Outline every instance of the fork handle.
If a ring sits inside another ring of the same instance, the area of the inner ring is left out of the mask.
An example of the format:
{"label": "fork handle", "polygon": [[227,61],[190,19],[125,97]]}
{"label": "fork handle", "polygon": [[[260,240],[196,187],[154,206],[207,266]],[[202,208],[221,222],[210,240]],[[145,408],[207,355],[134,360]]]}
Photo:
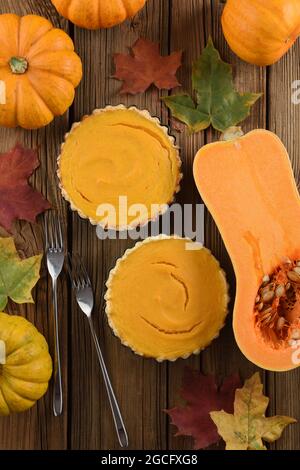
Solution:
{"label": "fork handle", "polygon": [[58,310],[57,287],[57,279],[53,279],[53,299],[54,321],[55,345],[55,359],[54,378],[53,401],[53,412],[55,417],[61,416],[63,409],[63,399],[62,384],[61,363],[60,348],[58,318]]}
{"label": "fork handle", "polygon": [[92,319],[90,317],[88,318],[92,336],[94,341],[98,357],[106,388],[114,421],[115,426],[118,437],[119,442],[121,447],[128,447],[128,436],[119,407],[108,373],[104,360],[100,346],[94,327]]}

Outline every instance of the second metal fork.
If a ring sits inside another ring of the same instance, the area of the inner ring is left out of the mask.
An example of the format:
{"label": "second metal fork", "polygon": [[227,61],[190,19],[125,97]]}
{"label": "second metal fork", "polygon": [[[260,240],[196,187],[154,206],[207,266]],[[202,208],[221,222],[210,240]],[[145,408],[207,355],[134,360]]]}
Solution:
{"label": "second metal fork", "polygon": [[79,255],[75,254],[72,258],[69,254],[68,269],[72,284],[72,286],[75,291],[76,299],[79,306],[88,319],[89,324],[92,336],[96,349],[108,396],[110,405],[119,442],[121,447],[128,447],[128,438],[127,433],[119,407],[107,370],[97,336],[94,327],[92,319],[92,313],[94,305],[94,297],[90,279],[83,263]]}
{"label": "second metal fork", "polygon": [[45,216],[45,234],[47,265],[48,271],[52,279],[54,320],[55,340],[55,356],[54,379],[53,402],[53,412],[56,417],[61,415],[63,410],[63,399],[62,380],[61,365],[60,348],[59,333],[58,310],[57,285],[57,280],[62,270],[65,259],[61,224],[58,214],[53,211],[49,211]]}

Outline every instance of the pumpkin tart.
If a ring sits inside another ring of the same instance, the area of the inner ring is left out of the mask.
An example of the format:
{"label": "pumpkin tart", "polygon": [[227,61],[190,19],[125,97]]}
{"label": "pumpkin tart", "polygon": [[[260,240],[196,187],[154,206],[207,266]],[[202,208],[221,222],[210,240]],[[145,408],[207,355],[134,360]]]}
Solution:
{"label": "pumpkin tart", "polygon": [[168,360],[173,361],[180,357],[186,358],[192,354],[197,354],[216,338],[224,324],[227,313],[228,297],[228,288],[225,276],[218,262],[206,248],[187,239],[162,235],[157,237],[152,237],[136,244],[134,248],[127,251],[110,273],[107,283],[107,292],[105,296],[108,321],[116,336],[118,336],[123,344],[129,347],[136,353],[143,356],[154,358],[159,361]]}
{"label": "pumpkin tart", "polygon": [[63,196],[71,203],[72,209],[77,211],[81,217],[88,218],[94,224],[99,224],[105,227],[120,230],[144,224],[166,211],[179,187],[181,177],[179,152],[173,137],[168,135],[168,129],[160,125],[159,120],[150,116],[149,111],[141,111],[134,107],[127,108],[121,105],[116,107],[109,106],[101,110],[95,110],[92,115],[86,117],[79,123],[75,123],[65,138],[58,161],[58,175]]}

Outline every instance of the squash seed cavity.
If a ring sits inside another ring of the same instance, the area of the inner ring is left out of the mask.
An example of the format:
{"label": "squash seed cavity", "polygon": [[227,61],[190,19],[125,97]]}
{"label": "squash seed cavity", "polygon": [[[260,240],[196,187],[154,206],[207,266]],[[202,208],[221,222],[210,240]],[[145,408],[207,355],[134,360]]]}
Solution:
{"label": "squash seed cavity", "polygon": [[270,275],[264,276],[256,297],[254,310],[256,326],[266,342],[276,349],[292,346],[294,341],[300,339],[300,260],[292,261],[286,258],[281,265]]}

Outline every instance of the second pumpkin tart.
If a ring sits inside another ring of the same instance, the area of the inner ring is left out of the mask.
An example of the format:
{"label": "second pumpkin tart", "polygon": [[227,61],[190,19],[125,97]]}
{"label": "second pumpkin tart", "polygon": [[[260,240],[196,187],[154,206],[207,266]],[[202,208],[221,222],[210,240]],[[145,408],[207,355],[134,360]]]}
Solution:
{"label": "second pumpkin tart", "polygon": [[71,205],[82,217],[89,218],[92,223],[118,230],[143,224],[164,212],[178,190],[181,177],[180,169],[181,163],[178,150],[174,142],[174,138],[168,135],[167,128],[160,125],[159,120],[151,117],[147,111],[141,111],[134,107],[128,108],[118,106],[97,110],[90,116],[84,118],[81,123],[74,124],[63,145],[59,159],[59,175],[62,192]]}
{"label": "second pumpkin tart", "polygon": [[107,282],[106,311],[110,325],[123,344],[130,347],[137,354],[159,360],[175,360],[180,357],[185,358],[192,354],[197,354],[216,338],[224,324],[227,312],[228,296],[228,288],[225,275],[218,263],[209,250],[189,240],[174,236],[161,235],[157,237],[150,237],[126,252],[111,272]]}

